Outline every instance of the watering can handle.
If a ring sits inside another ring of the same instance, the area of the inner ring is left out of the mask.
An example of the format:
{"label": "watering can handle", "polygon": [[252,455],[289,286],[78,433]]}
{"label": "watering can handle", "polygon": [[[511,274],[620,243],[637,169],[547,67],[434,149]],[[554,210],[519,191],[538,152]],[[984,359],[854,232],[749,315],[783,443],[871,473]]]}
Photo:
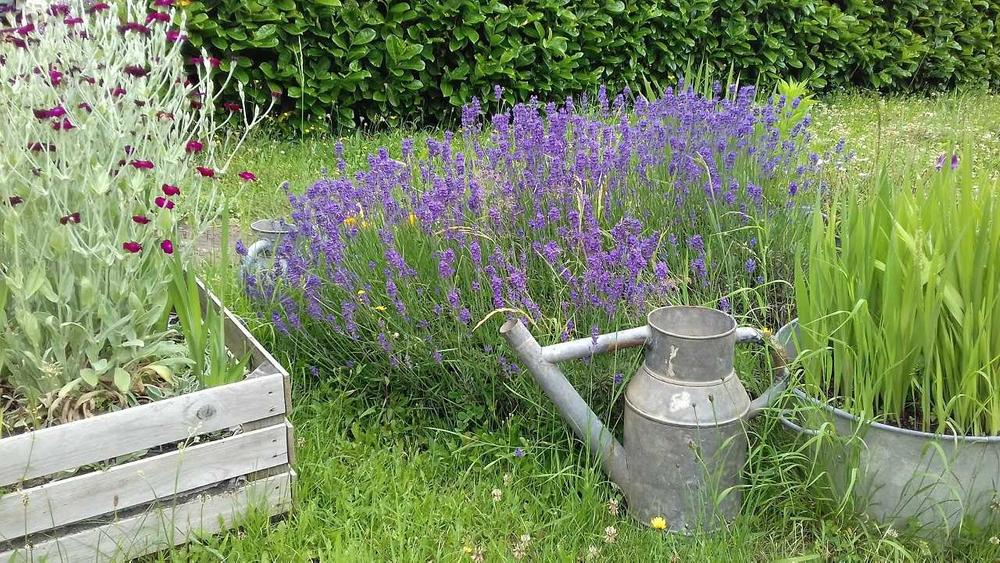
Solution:
{"label": "watering can handle", "polygon": [[736,334],[737,343],[749,343],[762,345],[767,347],[774,365],[774,372],[778,373],[773,384],[750,404],[750,408],[745,416],[748,419],[754,417],[773,404],[776,399],[784,392],[787,386],[789,373],[786,360],[780,346],[776,343],[771,335],[755,328],[749,327],[738,327]]}

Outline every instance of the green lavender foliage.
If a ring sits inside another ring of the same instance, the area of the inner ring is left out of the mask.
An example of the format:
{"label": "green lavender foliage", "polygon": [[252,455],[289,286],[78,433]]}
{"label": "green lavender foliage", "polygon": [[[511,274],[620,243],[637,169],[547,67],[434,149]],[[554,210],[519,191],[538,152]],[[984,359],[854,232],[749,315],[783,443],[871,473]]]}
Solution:
{"label": "green lavender foliage", "polygon": [[626,86],[651,97],[699,64],[721,75],[735,74],[744,82],[770,84],[783,77],[806,82],[814,90],[848,87],[907,90],[966,84],[1000,85],[997,20],[1000,15],[999,0],[859,0],[845,3],[826,0],[688,0],[645,2],[594,0],[450,0],[439,2],[362,2],[355,0],[200,0],[187,5],[191,44],[235,59],[235,75],[260,104],[273,92],[282,92],[294,121],[331,121],[342,128],[384,120],[384,125],[436,122],[476,96],[492,100],[494,84],[503,86],[505,102],[525,101],[531,95],[550,100],[607,85],[615,90]]}

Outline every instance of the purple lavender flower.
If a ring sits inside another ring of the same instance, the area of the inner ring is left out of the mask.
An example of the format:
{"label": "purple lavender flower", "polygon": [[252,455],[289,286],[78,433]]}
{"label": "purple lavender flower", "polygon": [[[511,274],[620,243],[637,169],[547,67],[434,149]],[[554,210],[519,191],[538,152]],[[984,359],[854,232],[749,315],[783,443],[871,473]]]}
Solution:
{"label": "purple lavender flower", "polygon": [[618,372],[614,374],[612,379],[614,385],[620,385],[623,381],[624,377],[623,373]]}
{"label": "purple lavender flower", "polygon": [[513,453],[514,457],[518,458],[522,458],[525,456],[525,452],[523,448],[520,447],[516,447]]}
{"label": "purple lavender flower", "polygon": [[705,249],[704,242],[702,236],[698,234],[688,237],[687,243],[689,248],[694,251],[698,253],[704,253]]}
{"label": "purple lavender flower", "polygon": [[731,306],[728,297],[724,297],[720,298],[719,303],[719,309],[724,312],[729,313],[731,312]]}
{"label": "purple lavender flower", "polygon": [[443,279],[449,279],[454,276],[455,272],[454,266],[455,254],[453,250],[450,248],[438,253],[438,269],[439,277]]}

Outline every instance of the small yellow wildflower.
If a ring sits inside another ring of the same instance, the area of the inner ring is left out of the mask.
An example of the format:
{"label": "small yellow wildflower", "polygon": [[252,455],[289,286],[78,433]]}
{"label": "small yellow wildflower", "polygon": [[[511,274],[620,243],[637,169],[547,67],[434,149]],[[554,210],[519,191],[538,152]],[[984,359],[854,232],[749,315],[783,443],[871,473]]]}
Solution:
{"label": "small yellow wildflower", "polygon": [[192,2],[192,0],[177,0],[176,4],[181,7],[185,7],[189,6]]}
{"label": "small yellow wildflower", "polygon": [[362,296],[366,294],[366,292],[364,289],[360,289],[356,292],[358,296]]}
{"label": "small yellow wildflower", "polygon": [[658,516],[651,519],[650,524],[651,527],[656,530],[664,530],[667,528],[667,524],[666,520],[662,516]]}
{"label": "small yellow wildflower", "polygon": [[466,554],[471,555],[474,551],[472,546],[467,545],[463,547],[463,552]]}
{"label": "small yellow wildflower", "polygon": [[408,217],[409,224],[412,226],[416,225],[417,219],[416,215],[412,212],[411,212]]}
{"label": "small yellow wildflower", "polygon": [[349,227],[353,226],[357,223],[357,219],[353,216],[348,216],[348,217],[344,219],[343,223]]}
{"label": "small yellow wildflower", "polygon": [[374,309],[377,311],[383,312],[387,310],[385,306],[380,306],[382,305],[374,307]]}
{"label": "small yellow wildflower", "polygon": [[368,228],[370,225],[371,224],[367,221],[362,221],[361,226],[361,228]]}

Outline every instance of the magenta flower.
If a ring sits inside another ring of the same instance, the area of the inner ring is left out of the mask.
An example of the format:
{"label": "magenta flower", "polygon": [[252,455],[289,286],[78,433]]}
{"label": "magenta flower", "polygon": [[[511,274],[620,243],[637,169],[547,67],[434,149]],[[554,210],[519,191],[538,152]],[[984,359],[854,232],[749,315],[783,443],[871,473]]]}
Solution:
{"label": "magenta flower", "polygon": [[75,128],[75,127],[69,119],[64,118],[61,122],[57,120],[52,126],[54,130],[59,130],[68,131]]}
{"label": "magenta flower", "polygon": [[201,57],[193,57],[189,59],[189,63],[192,65],[201,65],[204,61],[205,60]]}
{"label": "magenta flower", "polygon": [[48,8],[48,13],[53,16],[65,16],[69,14],[69,6],[66,4],[53,4]]}
{"label": "magenta flower", "polygon": [[215,172],[212,168],[200,166],[196,167],[196,169],[199,174],[204,177],[211,178],[215,178]]}
{"label": "magenta flower", "polygon": [[162,251],[166,254],[173,254],[174,250],[173,243],[168,239],[161,241],[160,247]]}
{"label": "magenta flower", "polygon": [[49,80],[53,86],[57,86],[62,83],[63,73],[56,70],[49,70],[48,72]]}
{"label": "magenta flower", "polygon": [[232,102],[226,102],[222,105],[225,109],[232,113],[239,113],[242,108],[238,103]]}
{"label": "magenta flower", "polygon": [[126,251],[130,253],[136,253],[141,252],[142,248],[141,244],[135,241],[130,241],[122,244],[122,248]]}
{"label": "magenta flower", "polygon": [[141,66],[137,65],[130,65],[125,67],[124,72],[129,75],[133,77],[143,77],[149,74],[149,71],[145,68]]}
{"label": "magenta flower", "polygon": [[170,22],[171,19],[169,14],[164,12],[152,12],[147,15],[146,22],[147,25],[154,22]]}
{"label": "magenta flower", "polygon": [[130,145],[126,145],[123,147],[123,151],[124,151],[126,155],[131,155],[134,153],[134,149],[135,148]]}
{"label": "magenta flower", "polygon": [[84,22],[83,18],[79,17],[66,17],[63,21],[64,24],[71,27],[80,24]]}
{"label": "magenta flower", "polygon": [[199,153],[204,149],[204,144],[196,140],[189,140],[185,146],[185,152],[194,154]]}
{"label": "magenta flower", "polygon": [[167,8],[173,6],[173,0],[155,0],[153,4],[155,8],[156,7]]}
{"label": "magenta flower", "polygon": [[168,42],[176,43],[182,41],[186,38],[179,30],[175,29],[171,29],[166,32],[166,38]]}
{"label": "magenta flower", "polygon": [[160,208],[164,208],[171,211],[174,207],[174,202],[166,198],[161,196],[157,196],[154,201],[155,205]]}
{"label": "magenta flower", "polygon": [[127,22],[118,28],[120,33],[135,32],[147,35],[151,33],[151,29],[145,25],[138,22]]}
{"label": "magenta flower", "polygon": [[174,116],[172,113],[164,111],[158,111],[156,116],[159,121],[174,121]]}
{"label": "magenta flower", "polygon": [[132,218],[133,222],[143,225],[150,223],[150,219],[144,215],[133,215]]}
{"label": "magenta flower", "polygon": [[137,169],[144,169],[148,170],[150,169],[154,169],[155,167],[154,163],[148,160],[132,160],[129,165]]}
{"label": "magenta flower", "polygon": [[107,3],[99,2],[92,5],[87,11],[90,13],[94,13],[107,10],[111,7]]}
{"label": "magenta flower", "polygon": [[28,24],[15,28],[15,33],[19,35],[24,36],[34,31],[35,31],[35,27],[34,23],[28,23]]}
{"label": "magenta flower", "polygon": [[11,207],[15,207],[19,204],[23,203],[24,199],[19,196],[16,195],[8,197],[8,203]]}
{"label": "magenta flower", "polygon": [[118,86],[111,90],[110,92],[113,97],[119,97],[124,95],[128,93],[127,92],[123,87]]}
{"label": "magenta flower", "polygon": [[180,190],[177,186],[168,184],[163,184],[161,189],[163,193],[167,196],[176,196],[180,194]]}
{"label": "magenta flower", "polygon": [[209,57],[208,60],[210,67],[214,69],[219,68],[221,63],[220,59],[219,59],[215,57]]}
{"label": "magenta flower", "polygon": [[241,179],[248,182],[257,180],[257,177],[252,172],[248,171],[241,171],[238,175]]}
{"label": "magenta flower", "polygon": [[66,115],[66,108],[60,106],[56,106],[48,109],[35,109],[31,110],[37,119],[47,119],[51,117],[61,117]]}
{"label": "magenta flower", "polygon": [[80,224],[80,212],[74,212],[74,213],[64,216],[60,219],[60,224],[65,225],[69,223]]}
{"label": "magenta flower", "polygon": [[78,104],[78,108],[83,110],[89,113],[93,111],[91,105],[85,102]]}
{"label": "magenta flower", "polygon": [[282,93],[278,91],[271,91],[270,93],[271,97],[275,99],[279,99],[282,95]]}

